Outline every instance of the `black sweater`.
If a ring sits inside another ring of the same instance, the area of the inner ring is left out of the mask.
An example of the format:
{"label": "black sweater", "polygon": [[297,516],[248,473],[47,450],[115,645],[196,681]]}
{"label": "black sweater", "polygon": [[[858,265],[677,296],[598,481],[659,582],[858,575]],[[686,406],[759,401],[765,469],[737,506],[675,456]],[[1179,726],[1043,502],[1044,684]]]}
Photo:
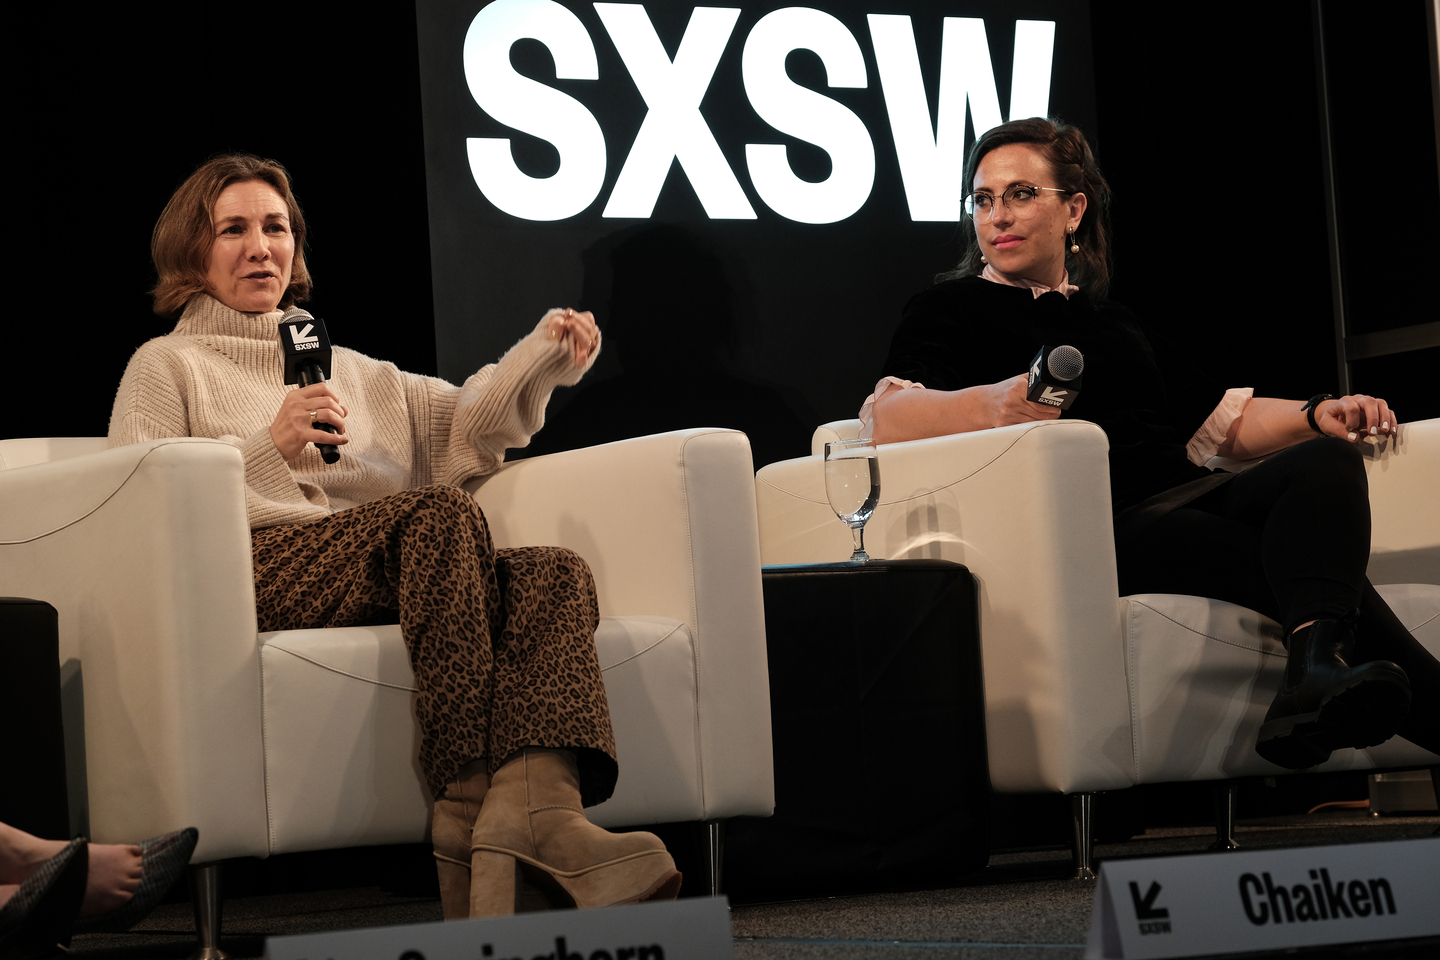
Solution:
{"label": "black sweater", "polygon": [[1002,285],[975,276],[941,283],[911,298],[895,335],[881,375],[917,381],[929,389],[950,390],[997,382],[1023,373],[1041,346],[1071,344],[1085,357],[1082,393],[1061,417],[1094,421],[1108,436],[1113,510],[1118,512],[1171,487],[1210,474],[1186,458],[1185,444],[1219,403],[1225,391],[1170,343],[1146,330],[1127,308],[1108,301],[1092,301],[1082,289],[1067,299],[1055,291],[1036,298],[1030,289]]}

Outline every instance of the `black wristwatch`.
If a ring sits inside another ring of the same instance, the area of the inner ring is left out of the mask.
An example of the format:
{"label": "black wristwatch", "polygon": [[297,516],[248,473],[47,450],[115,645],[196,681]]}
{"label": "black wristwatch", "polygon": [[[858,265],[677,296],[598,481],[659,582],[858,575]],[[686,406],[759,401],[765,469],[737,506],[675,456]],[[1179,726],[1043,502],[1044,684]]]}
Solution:
{"label": "black wristwatch", "polygon": [[1306,413],[1307,419],[1310,426],[1317,434],[1325,435],[1323,430],[1318,426],[1315,416],[1315,411],[1320,402],[1331,399],[1335,399],[1333,395],[1326,393],[1322,393],[1312,397],[1302,406],[1302,411]]}

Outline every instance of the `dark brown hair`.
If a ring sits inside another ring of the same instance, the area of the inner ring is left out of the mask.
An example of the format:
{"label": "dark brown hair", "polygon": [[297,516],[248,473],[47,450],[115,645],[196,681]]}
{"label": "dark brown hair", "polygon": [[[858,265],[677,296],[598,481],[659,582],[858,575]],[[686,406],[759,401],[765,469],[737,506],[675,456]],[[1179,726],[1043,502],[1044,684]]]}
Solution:
{"label": "dark brown hair", "polygon": [[214,240],[213,211],[221,192],[234,184],[257,181],[270,185],[286,203],[295,250],[290,283],[279,304],[286,308],[307,299],[313,284],[304,260],[305,221],[291,189],[288,173],[278,162],[242,153],[219,155],[205,162],[180,185],[164,208],[152,234],[151,255],[159,279],[151,292],[155,314],[172,319],[178,317],[187,302],[196,294],[205,291],[209,256]]}
{"label": "dark brown hair", "polygon": [[[1102,298],[1106,294],[1112,270],[1109,215],[1111,199],[1110,188],[1100,171],[1086,138],[1080,130],[1060,120],[1037,117],[1005,123],[986,131],[973,145],[965,162],[962,180],[966,194],[972,189],[977,168],[986,154],[1000,147],[1015,144],[1034,145],[1051,167],[1055,183],[1042,185],[1053,186],[1071,193],[1084,193],[1089,203],[1074,238],[1081,251],[1073,255],[1066,250],[1065,259],[1071,282],[1086,287],[1095,298]],[[962,212],[960,233],[966,246],[964,254],[955,268],[936,277],[936,282],[980,274],[983,268],[982,253],[976,238],[972,218]]]}

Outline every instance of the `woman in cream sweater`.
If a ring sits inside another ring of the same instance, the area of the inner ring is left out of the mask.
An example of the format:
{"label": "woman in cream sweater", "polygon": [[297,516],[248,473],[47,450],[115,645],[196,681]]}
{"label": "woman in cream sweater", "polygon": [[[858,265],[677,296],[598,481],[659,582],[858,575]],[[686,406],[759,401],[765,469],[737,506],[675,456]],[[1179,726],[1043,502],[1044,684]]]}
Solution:
{"label": "woman in cream sweater", "polygon": [[[593,641],[599,613],[593,580],[583,559],[563,548],[495,549],[480,509],[458,484],[498,470],[507,448],[524,446],[539,427],[552,389],[579,381],[598,353],[600,336],[590,313],[553,309],[497,363],[482,368],[459,387],[336,347],[330,381],[294,390],[284,385],[278,330],[280,311],[306,298],[312,285],[304,259],[305,222],[281,165],[247,155],[225,155],[205,163],[175,193],[156,224],[151,249],[159,280],[153,292],[157,314],[179,319],[173,332],[144,344],[131,359],[118,390],[108,433],[113,446],[178,435],[231,442],[243,456],[260,631],[367,624],[398,614],[419,689],[420,762],[436,800],[433,833],[446,918],[512,913],[528,876],[545,888],[555,905],[595,906],[675,896],[681,878],[660,840],[648,833],[611,834],[586,822],[580,810],[611,795],[618,771],[608,709]],[[324,465],[315,443],[333,443],[344,452],[337,464]]]}

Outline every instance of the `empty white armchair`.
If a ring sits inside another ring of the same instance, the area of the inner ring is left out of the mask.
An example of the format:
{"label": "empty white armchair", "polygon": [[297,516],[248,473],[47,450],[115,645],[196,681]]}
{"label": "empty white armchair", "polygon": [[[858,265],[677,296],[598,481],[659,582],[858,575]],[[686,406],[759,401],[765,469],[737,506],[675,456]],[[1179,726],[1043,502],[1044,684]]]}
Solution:
{"label": "empty white armchair", "polygon": [[[0,578],[5,593],[44,600],[58,608],[62,662],[77,661],[82,680],[89,830],[96,841],[128,841],[190,824],[200,828],[196,862],[296,851],[424,840],[429,830],[430,801],[418,768],[413,676],[398,625],[257,633],[241,455],[227,443],[195,439],[159,440],[107,451],[104,439],[0,440]],[[596,640],[616,735],[621,774],[613,798],[586,811],[596,824],[615,826],[767,815],[774,809],[769,699],[753,475],[748,440],[737,431],[699,428],[510,463],[470,488],[485,511],[497,546],[549,544],[572,548],[588,561],[596,579],[602,617]]]}
{"label": "empty white armchair", "polygon": [[[1286,774],[1254,753],[1256,734],[1280,681],[1285,659],[1277,624],[1245,608],[1206,598],[1167,595],[1119,596],[1112,534],[1106,434],[1084,421],[1056,420],[883,446],[878,450],[883,491],[865,536],[872,557],[943,558],[968,566],[978,581],[991,785],[1000,792],[1055,791],[1076,795],[1079,868],[1088,869],[1088,793],[1145,783]],[[1372,492],[1373,534],[1369,576],[1406,626],[1430,651],[1440,653],[1440,447],[1440,419],[1406,425],[1400,437],[1366,460]],[[823,442],[857,434],[859,421],[839,421],[817,429],[810,457],[768,465],[756,477],[763,561],[768,564],[831,561],[846,555],[851,537],[827,504],[821,458]],[[1440,758],[1398,737],[1373,749],[1337,751],[1320,771],[1435,765]]]}

